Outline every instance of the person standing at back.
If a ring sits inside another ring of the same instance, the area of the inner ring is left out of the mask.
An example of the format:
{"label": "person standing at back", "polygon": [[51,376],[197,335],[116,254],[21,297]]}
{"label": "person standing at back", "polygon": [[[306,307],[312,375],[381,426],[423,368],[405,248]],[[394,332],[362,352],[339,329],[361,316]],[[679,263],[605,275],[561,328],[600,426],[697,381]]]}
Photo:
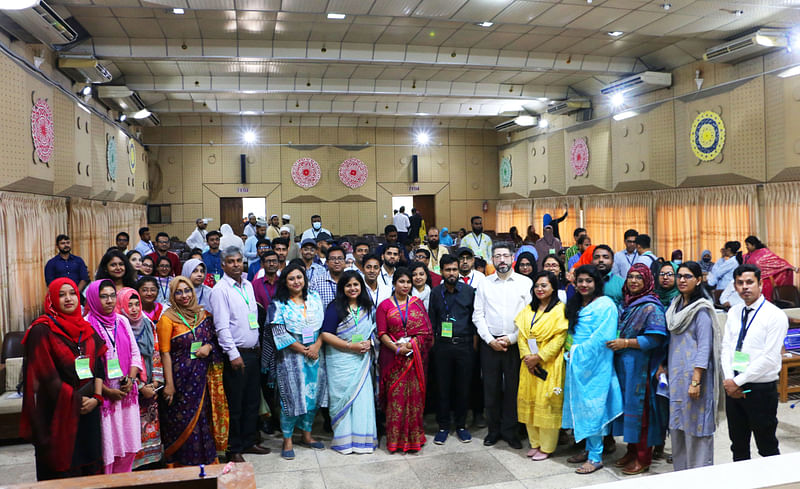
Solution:
{"label": "person standing at back", "polygon": [[651,249],[651,239],[649,235],[645,234],[640,234],[635,238],[636,252],[638,255],[633,264],[641,263],[650,268],[654,262],[658,260],[658,258]]}
{"label": "person standing at back", "polygon": [[750,438],[754,435],[759,454],[763,457],[780,454],[778,440],[776,436],[778,395],[776,386],[782,362],[781,352],[788,327],[788,319],[785,313],[772,303],[766,300],[762,294],[761,270],[751,263],[737,266],[733,273],[735,289],[745,303],[735,305],[728,311],[721,351],[721,362],[724,379],[723,384],[726,394],[726,412],[733,462],[750,459]]}
{"label": "person standing at back", "polygon": [[284,214],[281,219],[282,227],[286,227],[289,229],[290,237],[290,242],[295,243],[296,230],[294,224],[291,224],[291,216],[288,214]]}
{"label": "person standing at back", "polygon": [[243,232],[248,238],[256,234],[257,219],[254,213],[248,213],[248,221],[244,228]]}
{"label": "person standing at back", "polygon": [[77,284],[79,295],[89,282],[89,278],[87,266],[81,257],[71,254],[71,241],[68,235],[62,234],[56,237],[56,243],[58,250],[58,254],[47,262],[44,271],[46,284],[48,285],[58,278],[68,278]]}
{"label": "person standing at back", "polygon": [[331,232],[322,226],[322,221],[321,216],[315,214],[311,218],[311,227],[303,232],[301,237],[301,241],[305,241],[307,239],[312,239],[316,241],[321,233],[324,233],[330,236],[332,236]]}
{"label": "person standing at back", "polygon": [[143,257],[147,256],[155,252],[155,248],[151,241],[151,236],[150,231],[148,227],[142,227],[137,231],[140,237],[140,241],[136,244],[135,250],[140,252]]}
{"label": "person standing at back", "polygon": [[573,235],[575,242],[575,244],[566,249],[565,254],[565,259],[567,263],[567,268],[568,270],[572,267],[569,264],[572,257],[576,255],[580,255],[582,251],[580,249],[582,237],[587,235],[586,228],[579,227],[574,230]]}
{"label": "person standing at back", "polygon": [[484,400],[487,413],[489,432],[483,444],[491,447],[502,437],[513,449],[520,449],[522,445],[517,435],[517,394],[519,379],[520,358],[517,343],[518,331],[514,322],[517,315],[531,300],[532,280],[513,271],[511,265],[513,257],[513,244],[500,242],[492,246],[492,259],[496,272],[485,279],[478,288],[474,305],[473,322],[482,341],[480,345],[480,360],[484,382]]}
{"label": "person standing at back", "polygon": [[[411,215],[409,218],[410,225],[409,230],[409,237],[412,239],[418,237],[423,240],[427,233],[421,233],[421,229],[423,225],[423,218],[420,212],[415,208],[411,208]],[[438,234],[437,237],[438,240]]]}
{"label": "person standing at back", "polygon": [[393,224],[397,230],[398,236],[398,241],[401,245],[406,243],[409,235],[408,230],[409,232],[410,222],[409,217],[405,213],[405,207],[401,206],[398,213],[393,216]]}
{"label": "person standing at back", "polygon": [[166,257],[170,261],[172,269],[172,276],[176,276],[180,275],[182,267],[180,259],[176,253],[169,251],[170,245],[170,239],[168,234],[164,232],[159,232],[156,237],[156,250],[149,255],[156,264],[160,257]]}
{"label": "person standing at back", "polygon": [[202,250],[206,245],[207,225],[207,221],[201,217],[196,220],[196,227],[191,234],[186,240],[186,244],[191,248],[198,248]]}
{"label": "person standing at back", "polygon": [[614,264],[612,270],[613,273],[620,277],[627,277],[627,273],[629,269],[636,261],[639,255],[637,251],[636,240],[638,233],[635,229],[627,229],[624,234],[625,249],[615,253],[614,258]]}
{"label": "person standing at back", "polygon": [[478,256],[488,261],[491,257],[492,251],[492,241],[490,237],[483,233],[483,227],[482,218],[479,216],[473,216],[471,219],[472,232],[466,235],[462,240],[460,246],[462,247],[466,247],[472,250],[475,256]]}

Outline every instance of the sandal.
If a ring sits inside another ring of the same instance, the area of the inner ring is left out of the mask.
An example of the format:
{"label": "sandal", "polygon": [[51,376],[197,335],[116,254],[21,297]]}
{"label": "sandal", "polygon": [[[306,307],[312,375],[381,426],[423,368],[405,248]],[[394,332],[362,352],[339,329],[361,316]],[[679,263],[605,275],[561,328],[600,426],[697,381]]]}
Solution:
{"label": "sandal", "polygon": [[568,463],[582,463],[587,461],[588,459],[588,451],[583,451],[570,457],[567,460]]}
{"label": "sandal", "polygon": [[602,468],[603,468],[602,462],[593,462],[588,460],[575,471],[578,474],[582,474],[584,475],[593,473]]}

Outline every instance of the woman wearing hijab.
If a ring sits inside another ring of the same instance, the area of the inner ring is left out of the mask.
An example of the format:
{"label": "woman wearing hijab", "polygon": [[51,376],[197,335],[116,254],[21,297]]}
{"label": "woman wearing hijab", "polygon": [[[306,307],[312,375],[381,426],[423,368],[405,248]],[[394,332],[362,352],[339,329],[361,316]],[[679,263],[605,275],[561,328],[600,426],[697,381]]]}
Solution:
{"label": "woman wearing hijab", "polygon": [[677,266],[681,264],[683,260],[683,254],[682,250],[677,249],[679,250],[674,250],[671,254],[671,263]]}
{"label": "woman wearing hijab", "polygon": [[658,297],[654,293],[654,281],[649,268],[638,262],[630,268],[623,288],[624,309],[620,317],[619,338],[607,342],[607,346],[615,352],[614,358],[615,368],[623,396],[623,415],[613,422],[613,436],[622,436],[627,445],[627,453],[614,464],[626,475],[639,474],[648,470],[652,460],[652,447],[663,444],[666,430],[655,395],[658,380],[656,374],[666,355],[667,330],[663,307]]}
{"label": "woman wearing hijab", "polygon": [[157,392],[158,387],[164,383],[163,372],[154,324],[147,316],[142,313],[141,302],[138,292],[130,288],[123,288],[118,294],[116,308],[116,312],[126,317],[130,323],[142,360],[143,367],[136,382],[139,393],[139,411],[141,431],[142,448],[137,454],[133,463],[133,469],[157,462],[162,459],[162,451],[158,413]]}
{"label": "woman wearing hijab", "polygon": [[206,310],[209,310],[211,289],[212,288],[204,283],[206,279],[206,267],[202,260],[194,258],[186,261],[183,266],[181,275],[188,278],[194,287],[198,304]]}
{"label": "woman wearing hijab", "polygon": [[208,464],[214,463],[217,459],[217,451],[225,451],[227,447],[228,413],[222,381],[222,359],[212,318],[197,302],[194,285],[185,276],[177,276],[170,285],[171,307],[165,311],[157,325],[159,345],[163,365],[165,384],[161,409],[162,437],[168,467]]}
{"label": "woman wearing hijab", "polygon": [[524,251],[518,254],[514,267],[514,271],[532,280],[537,273],[537,261],[534,255],[528,251]]}
{"label": "woman wearing hijab", "polygon": [[106,474],[130,472],[135,456],[141,448],[141,431],[138,401],[138,391],[135,382],[141,368],[142,360],[135,337],[127,318],[115,312],[117,298],[114,283],[110,280],[100,280],[90,283],[86,290],[87,312],[86,318],[98,335],[105,340],[108,348],[105,354],[106,376],[103,387],[104,402],[102,408],[103,455]]}
{"label": "woman wearing hijab", "polygon": [[535,247],[538,254],[537,268],[541,270],[542,261],[549,255],[554,255],[558,256],[562,246],[560,241],[554,234],[552,225],[546,225],[543,229],[543,236],[536,242]]}
{"label": "woman wearing hijab", "polygon": [[439,239],[439,244],[448,247],[454,246],[454,241],[452,237],[449,233],[448,227],[443,227],[440,232]]}
{"label": "woman wearing hijab", "polygon": [[679,266],[671,262],[667,262],[662,265],[656,280],[655,292],[664,308],[668,308],[673,299],[679,295],[680,295],[676,282],[676,273]]}
{"label": "woman wearing hijab", "polygon": [[712,260],[711,250],[703,250],[701,254],[701,259],[698,263],[701,268],[703,274],[708,274],[711,270],[714,264]]}
{"label": "woman wearing hijab", "polygon": [[104,358],[106,347],[104,342],[81,316],[80,297],[76,283],[68,278],[58,278],[49,284],[44,303],[44,314],[32,322],[22,342],[25,352],[23,406],[21,422],[21,436],[32,440],[35,450],[37,481],[100,474],[104,471],[100,411],[103,401],[101,394],[105,375]]}
{"label": "woman wearing hijab", "polygon": [[244,257],[244,243],[241,237],[235,235],[230,225],[228,224],[222,224],[220,231],[222,235],[220,239],[220,243],[219,250],[225,250],[232,246],[237,248]]}

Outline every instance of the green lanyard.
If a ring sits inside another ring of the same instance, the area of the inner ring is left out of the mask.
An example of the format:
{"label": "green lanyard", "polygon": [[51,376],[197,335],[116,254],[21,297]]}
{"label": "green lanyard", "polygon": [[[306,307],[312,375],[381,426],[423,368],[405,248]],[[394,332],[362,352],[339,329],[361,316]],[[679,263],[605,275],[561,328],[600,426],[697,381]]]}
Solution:
{"label": "green lanyard", "polygon": [[[358,324],[360,312],[360,306],[357,306],[359,307],[355,310],[354,319],[355,327],[358,328]],[[352,308],[349,308],[349,311],[352,315],[353,313],[353,312]]]}
{"label": "green lanyard", "polygon": [[[188,328],[189,328],[194,338],[196,339],[195,330],[197,326],[193,327],[189,325],[189,324],[186,320],[181,314],[176,311],[176,314],[186,326]],[[197,321],[198,315],[196,314],[194,318],[194,322],[196,323]]]}
{"label": "green lanyard", "polygon": [[240,291],[241,287],[234,284],[233,287],[234,290],[236,290],[246,303],[249,309],[249,301],[245,293],[244,294],[241,290]]}

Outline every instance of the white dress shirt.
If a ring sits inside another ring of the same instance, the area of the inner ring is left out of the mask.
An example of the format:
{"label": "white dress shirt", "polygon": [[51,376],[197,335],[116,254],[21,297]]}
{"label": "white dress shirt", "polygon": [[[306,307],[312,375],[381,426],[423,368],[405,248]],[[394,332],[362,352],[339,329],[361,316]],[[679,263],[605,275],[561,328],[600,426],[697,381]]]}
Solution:
{"label": "white dress shirt", "polygon": [[727,301],[731,307],[738,304],[743,304],[744,302],[736,291],[734,286],[734,282],[730,281],[721,294],[719,299],[719,303],[724,305]]}
{"label": "white dress shirt", "polygon": [[322,233],[326,233],[331,236],[332,236],[331,232],[325,228],[321,226],[320,230],[317,231],[312,228],[309,228],[304,231],[301,237],[301,242],[307,239],[312,239],[316,241],[318,235]]}
{"label": "white dress shirt", "polygon": [[745,371],[735,374],[732,364],[742,323],[742,313],[746,305],[743,303],[733,306],[728,312],[721,352],[721,363],[725,379],[732,379],[739,386],[748,383],[763,383],[777,381],[782,364],[781,351],[788,328],[788,319],[785,313],[761,295],[751,306],[752,310],[749,314],[747,321],[748,326],[742,346],[741,351],[749,355],[749,364]]}
{"label": "white dress shirt", "polygon": [[614,256],[614,261],[612,269],[612,272],[621,277],[625,278],[630,268],[634,264],[635,264],[639,256],[635,250],[631,253],[627,253],[626,249],[616,252]]}
{"label": "white dress shirt", "polygon": [[225,273],[211,290],[210,301],[215,328],[220,346],[231,361],[241,356],[237,348],[255,348],[259,343],[259,329],[251,329],[249,321],[249,314],[258,314],[257,305],[252,285],[243,275],[240,285]]}
{"label": "white dress shirt", "polygon": [[501,280],[496,273],[486,277],[477,289],[474,304],[473,321],[481,338],[488,344],[498,336],[508,336],[512,344],[517,342],[518,331],[514,321],[518,313],[531,302],[532,280],[514,271],[505,280]]}
{"label": "white dress shirt", "polygon": [[393,216],[393,223],[396,228],[398,232],[408,232],[410,225],[410,221],[408,215],[401,213],[399,213]]}
{"label": "white dress shirt", "polygon": [[459,274],[459,279],[469,285],[475,289],[477,289],[486,278],[486,276],[482,272],[472,269],[469,274],[465,276]]}
{"label": "white dress shirt", "polygon": [[187,239],[186,243],[191,249],[196,248],[203,249],[206,245],[206,238],[207,230],[200,230],[199,228],[195,228],[195,229]]}

